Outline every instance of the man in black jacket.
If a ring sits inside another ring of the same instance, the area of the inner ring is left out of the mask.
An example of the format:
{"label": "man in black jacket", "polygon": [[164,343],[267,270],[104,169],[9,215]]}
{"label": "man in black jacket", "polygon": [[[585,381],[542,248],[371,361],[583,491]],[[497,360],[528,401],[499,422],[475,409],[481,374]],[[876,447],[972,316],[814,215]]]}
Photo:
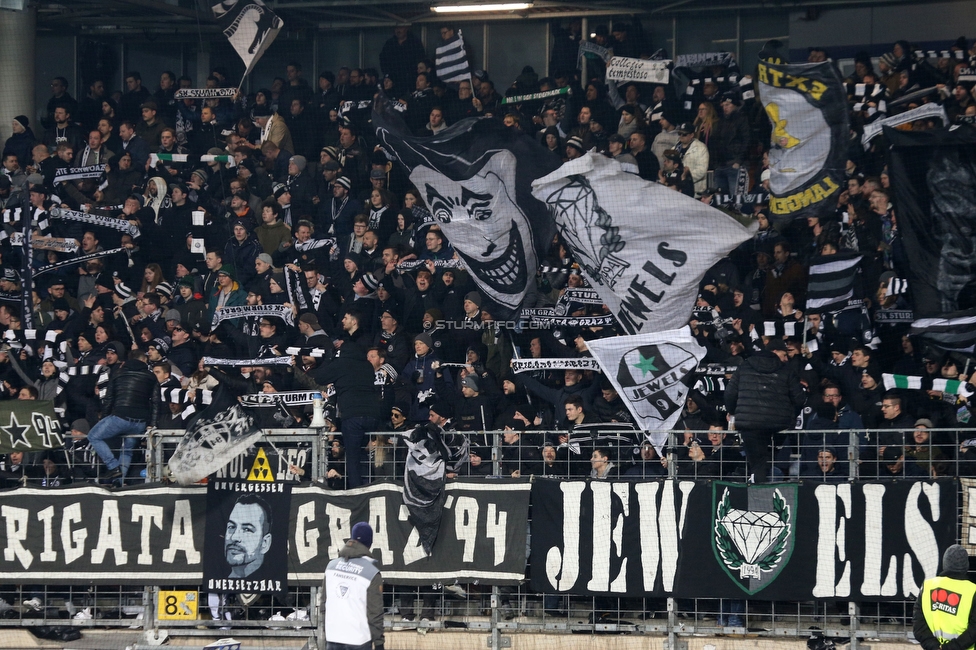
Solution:
{"label": "man in black jacket", "polygon": [[789,365],[785,342],[774,338],[766,345],[766,349],[746,359],[731,377],[725,392],[726,411],[735,417],[736,428],[741,434],[745,448],[749,474],[753,475],[753,482],[758,484],[766,482],[770,453],[770,443],[774,433],[794,426],[797,413],[804,403],[805,396],[798,377]]}
{"label": "man in black jacket", "polygon": [[[160,402],[159,382],[147,365],[144,353],[135,350],[124,364],[116,376],[109,381],[103,405],[103,411],[106,415],[91,430],[88,435],[89,442],[107,468],[109,473],[101,475],[103,479],[123,479],[131,461],[132,452],[138,441],[136,437],[144,434],[148,428],[156,428]],[[120,457],[116,458],[106,441],[124,435]],[[146,409],[149,404],[148,419]]]}
{"label": "man in black jacket", "polygon": [[375,373],[373,367],[366,359],[364,354],[343,354],[311,371],[311,377],[322,387],[334,384],[336,392],[337,411],[341,421],[341,428],[346,454],[347,488],[352,489],[363,484],[361,464],[368,432],[379,430],[381,426],[375,386]]}
{"label": "man in black jacket", "polygon": [[742,101],[736,92],[730,91],[724,95],[721,104],[723,115],[717,125],[715,158],[712,162],[715,170],[715,184],[724,194],[738,194],[747,180],[747,171],[745,166],[750,138],[750,130],[747,118],[741,110]]}

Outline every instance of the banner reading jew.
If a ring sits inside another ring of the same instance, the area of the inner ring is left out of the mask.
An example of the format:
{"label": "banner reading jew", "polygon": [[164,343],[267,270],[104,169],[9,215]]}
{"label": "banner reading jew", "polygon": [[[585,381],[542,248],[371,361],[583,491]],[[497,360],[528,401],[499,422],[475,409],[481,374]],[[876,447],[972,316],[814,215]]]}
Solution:
{"label": "banner reading jew", "polygon": [[433,137],[410,136],[406,126],[381,94],[374,105],[373,122],[381,146],[410,170],[410,181],[420,192],[433,217],[454,247],[478,287],[505,312],[498,318],[509,318],[520,308],[539,263],[551,245],[554,229],[544,204],[532,196],[532,180],[559,168],[560,160],[526,135],[511,130],[491,118],[471,118],[460,121]]}
{"label": "banner reading jew", "polygon": [[[0,581],[19,584],[199,585],[210,588],[204,581],[204,552],[207,547],[207,489],[200,487],[147,486],[110,491],[94,486],[55,489],[22,488],[0,492],[0,513],[6,524],[0,526]],[[354,490],[337,491],[307,486],[292,486],[290,508],[273,512],[270,546],[287,541],[287,579],[288,585],[319,586],[328,561],[337,557],[355,522],[368,521],[375,530],[372,551],[381,562],[387,583],[419,585],[444,580],[478,581],[489,584],[514,585],[524,579],[530,486],[528,481],[451,481],[447,486],[440,530],[429,558],[423,551],[417,530],[408,522],[400,485],[382,482]],[[241,493],[235,493],[226,516],[217,526],[221,536],[213,560],[228,570],[216,578],[232,580],[229,557],[235,562],[258,553],[266,542],[257,506],[242,510],[262,533],[254,544],[234,543],[225,548],[230,519]],[[279,465],[269,457],[266,467],[276,479]],[[214,479],[221,483],[242,484],[238,481]],[[266,501],[271,493],[254,493]],[[269,489],[281,483],[264,482]]]}
{"label": "banner reading jew", "polygon": [[594,287],[626,333],[651,332],[675,329],[687,325],[700,281],[707,270],[740,243],[751,237],[757,225],[746,228],[726,214],[658,183],[652,183],[624,171],[616,161],[593,152],[562,165],[558,170],[532,183],[533,195],[548,206],[562,239],[567,243],[590,284]]}
{"label": "banner reading jew", "polygon": [[772,125],[771,146],[769,152],[770,186],[771,193],[770,210],[774,219],[787,220],[799,217],[818,216],[835,212],[838,194],[846,188],[845,173],[848,139],[848,107],[844,85],[832,62],[805,64],[780,64],[760,60],[756,77],[761,100]]}
{"label": "banner reading jew", "polygon": [[953,479],[864,483],[784,483],[755,486],[717,481],[560,481],[536,479],[532,489],[531,583],[533,590],[549,593],[631,596],[660,596],[805,601],[818,599],[871,600],[903,600],[915,597],[923,580],[937,575],[942,552],[956,541],[958,484]]}

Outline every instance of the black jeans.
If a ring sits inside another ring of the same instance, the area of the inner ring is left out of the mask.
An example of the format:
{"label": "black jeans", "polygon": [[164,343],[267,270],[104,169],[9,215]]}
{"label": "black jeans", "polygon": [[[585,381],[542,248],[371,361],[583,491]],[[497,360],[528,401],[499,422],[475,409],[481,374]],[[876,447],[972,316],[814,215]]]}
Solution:
{"label": "black jeans", "polygon": [[377,431],[380,427],[380,423],[376,418],[368,417],[355,417],[342,420],[342,436],[345,452],[347,481],[346,486],[348,490],[363,485],[361,465],[364,457],[364,450],[368,431]]}
{"label": "black jeans", "polygon": [[765,483],[767,479],[771,457],[770,447],[776,430],[756,430],[746,431],[740,431],[745,450],[748,468],[747,475],[753,475],[755,484]]}

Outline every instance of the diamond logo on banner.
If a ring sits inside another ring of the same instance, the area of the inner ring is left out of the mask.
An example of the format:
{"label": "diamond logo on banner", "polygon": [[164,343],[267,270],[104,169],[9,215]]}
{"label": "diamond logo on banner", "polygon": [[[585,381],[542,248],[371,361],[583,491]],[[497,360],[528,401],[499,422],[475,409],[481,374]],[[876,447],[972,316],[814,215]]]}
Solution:
{"label": "diamond logo on banner", "polygon": [[[757,593],[773,582],[787,564],[793,550],[795,537],[793,530],[797,504],[797,487],[784,485],[775,487],[753,486],[716,482],[713,486],[713,534],[712,544],[715,555],[725,572],[744,591],[750,595]],[[720,490],[722,498],[716,498]]]}

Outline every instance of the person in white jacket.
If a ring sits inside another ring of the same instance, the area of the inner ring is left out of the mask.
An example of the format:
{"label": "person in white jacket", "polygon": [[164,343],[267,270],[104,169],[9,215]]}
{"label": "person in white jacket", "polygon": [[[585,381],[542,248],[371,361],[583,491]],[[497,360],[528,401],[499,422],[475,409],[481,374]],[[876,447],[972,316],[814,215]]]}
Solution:
{"label": "person in white jacket", "polygon": [[707,187],[707,174],[709,163],[709,153],[706,145],[696,138],[694,127],[689,123],[682,123],[675,129],[678,134],[679,143],[677,147],[682,154],[682,163],[689,172],[694,183],[695,196],[700,197],[705,191]]}
{"label": "person in white jacket", "polygon": [[322,606],[325,612],[326,650],[384,650],[382,579],[379,563],[369,555],[373,537],[373,530],[366,522],[359,522],[353,526],[350,537],[340,551],[339,556],[328,564],[324,576],[322,594]]}

